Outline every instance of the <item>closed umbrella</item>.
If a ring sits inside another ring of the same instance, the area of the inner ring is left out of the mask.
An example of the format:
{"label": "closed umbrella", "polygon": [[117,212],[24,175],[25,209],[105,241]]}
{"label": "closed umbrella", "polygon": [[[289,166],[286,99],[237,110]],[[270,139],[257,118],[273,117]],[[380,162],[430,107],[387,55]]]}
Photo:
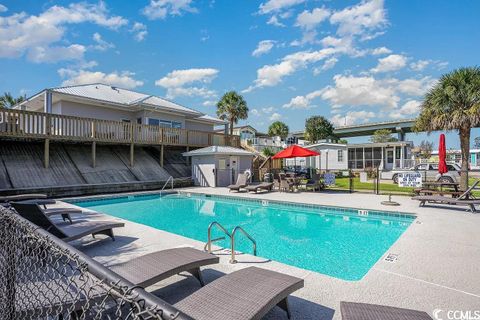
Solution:
{"label": "closed umbrella", "polygon": [[448,170],[446,162],[446,152],[445,135],[443,134],[440,135],[439,148],[439,155],[438,172],[442,175],[447,172],[448,172]]}

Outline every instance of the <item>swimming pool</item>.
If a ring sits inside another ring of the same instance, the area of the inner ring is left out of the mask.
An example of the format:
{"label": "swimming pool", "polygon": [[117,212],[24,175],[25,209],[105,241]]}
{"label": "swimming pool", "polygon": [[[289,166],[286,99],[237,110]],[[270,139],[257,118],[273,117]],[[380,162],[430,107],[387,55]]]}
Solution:
{"label": "swimming pool", "polygon": [[[239,225],[245,229],[257,242],[259,256],[349,281],[360,280],[402,234],[416,217],[408,214],[393,214],[384,212],[277,202],[234,197],[179,193],[167,195],[154,194],[100,199],[90,199],[70,201],[76,205],[145,225],[205,242],[207,241],[207,230],[210,223],[216,221],[230,230]],[[236,237],[236,249],[250,254],[253,246],[239,233]],[[220,246],[229,247],[229,240],[214,243]],[[212,238],[223,236],[218,230],[214,229]]]}

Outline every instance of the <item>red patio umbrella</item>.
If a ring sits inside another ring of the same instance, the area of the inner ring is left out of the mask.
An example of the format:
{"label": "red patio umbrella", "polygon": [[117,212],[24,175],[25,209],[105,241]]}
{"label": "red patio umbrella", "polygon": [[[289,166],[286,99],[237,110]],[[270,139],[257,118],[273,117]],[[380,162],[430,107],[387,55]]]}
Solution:
{"label": "red patio umbrella", "polygon": [[[301,157],[308,157],[321,155],[318,152],[298,146],[299,145],[293,145],[279,152],[272,157],[272,159],[294,158]],[[296,171],[296,159],[295,161],[295,173]]]}
{"label": "red patio umbrella", "polygon": [[439,156],[438,171],[441,175],[449,171],[448,170],[446,162],[446,152],[445,135],[443,134],[440,135],[439,148]]}
{"label": "red patio umbrella", "polygon": [[288,158],[305,157],[316,156],[320,155],[318,152],[298,146],[299,145],[293,145],[279,152],[272,157],[272,159],[279,159]]}

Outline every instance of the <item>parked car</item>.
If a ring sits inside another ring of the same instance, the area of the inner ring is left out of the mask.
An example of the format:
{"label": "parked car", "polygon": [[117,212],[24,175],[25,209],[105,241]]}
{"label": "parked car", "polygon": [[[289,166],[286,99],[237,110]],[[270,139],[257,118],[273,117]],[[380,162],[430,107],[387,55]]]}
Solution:
{"label": "parked car", "polygon": [[[460,175],[461,169],[457,164],[453,163],[447,163],[448,172],[442,175],[438,173],[438,163],[425,163],[423,164],[419,164],[409,169],[393,170],[388,173],[395,184],[399,183],[398,182],[398,174],[401,173],[411,171],[417,171],[422,174],[422,178],[428,181],[453,182],[459,183],[460,179]],[[381,176],[386,179],[386,173]],[[426,179],[424,178],[426,174]]]}

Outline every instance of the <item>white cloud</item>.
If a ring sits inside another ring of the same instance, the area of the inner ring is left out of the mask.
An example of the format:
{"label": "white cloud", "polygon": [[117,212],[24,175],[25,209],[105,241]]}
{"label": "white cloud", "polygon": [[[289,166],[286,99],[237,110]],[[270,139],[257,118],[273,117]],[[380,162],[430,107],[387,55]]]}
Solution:
{"label": "white cloud", "polygon": [[164,77],[156,81],[155,85],[162,87],[167,89],[167,98],[174,98],[178,96],[201,96],[207,98],[216,96],[215,92],[204,87],[190,86],[194,83],[200,83],[205,84],[209,83],[217,76],[219,71],[217,69],[209,68],[192,68],[194,69],[175,70],[169,73]]}
{"label": "white cloud", "polygon": [[115,46],[115,45],[104,40],[100,34],[96,32],[97,33],[94,33],[92,38],[96,44],[93,47],[95,50],[104,51],[108,49],[116,47]]}
{"label": "white cloud", "polygon": [[330,15],[330,10],[323,8],[316,8],[311,11],[306,10],[301,13],[297,16],[296,23],[295,25],[304,29],[309,30],[313,29],[314,28],[323,21],[327,19]]}
{"label": "white cloud", "polygon": [[392,112],[389,114],[390,118],[397,119],[403,118],[410,117],[419,113],[420,111],[421,102],[416,100],[409,100],[399,108],[396,112]]}
{"label": "white cloud", "polygon": [[93,71],[79,70],[67,69],[63,68],[58,70],[59,75],[63,78],[67,78],[62,83],[63,86],[67,86],[84,84],[95,83],[103,83],[112,85],[124,88],[131,89],[143,85],[143,82],[133,78],[135,74],[131,72],[127,71],[119,72],[121,73],[115,71],[107,74],[99,71]]}
{"label": "white cloud", "polygon": [[431,62],[430,60],[418,60],[418,61],[410,63],[410,68],[415,71],[421,71],[425,69]]}
{"label": "white cloud", "polygon": [[407,62],[407,58],[405,56],[396,54],[392,54],[384,58],[382,58],[378,60],[378,65],[374,68],[370,70],[375,73],[388,72],[395,71],[400,69],[406,66]]}
{"label": "white cloud", "polygon": [[197,9],[191,6],[192,0],[151,0],[149,4],[142,10],[143,14],[150,20],[161,19],[165,19],[168,15],[175,16],[181,15],[185,12],[197,13]]}
{"label": "white cloud", "polygon": [[325,71],[330,69],[334,67],[338,61],[338,59],[334,57],[327,59],[321,68],[321,71]]}
{"label": "white cloud", "polygon": [[216,92],[212,90],[210,90],[205,87],[173,87],[167,89],[166,97],[170,99],[173,99],[179,96],[184,96],[191,97],[198,96],[204,98],[213,98],[217,96]]}
{"label": "white cloud", "polygon": [[304,96],[297,96],[291,99],[289,103],[283,105],[283,108],[294,109],[308,109],[313,107],[315,106],[311,104],[312,100],[318,97],[322,96],[323,91],[322,90],[318,90],[310,93]]}
{"label": "white cloud", "polygon": [[398,91],[406,94],[412,96],[422,96],[435,84],[436,80],[431,78],[427,76],[420,79],[415,79],[393,80],[389,80],[397,86]]}
{"label": "white cloud", "polygon": [[387,26],[386,13],[383,0],[365,0],[358,4],[333,13],[330,18],[330,22],[333,24],[338,24],[337,34],[341,36],[352,35],[358,35],[365,39],[369,39],[377,33],[371,33]]}
{"label": "white cloud", "polygon": [[0,4],[0,13],[2,13],[8,11],[8,8],[4,5]]}
{"label": "white cloud", "polygon": [[259,9],[259,13],[261,14],[265,14],[282,11],[283,10],[302,3],[306,1],[304,0],[268,0],[267,2],[260,4]]}
{"label": "white cloud", "polygon": [[260,115],[260,111],[259,113],[258,109],[250,109],[249,112],[250,113],[255,116],[259,116]]}
{"label": "white cloud", "polygon": [[256,49],[252,52],[252,56],[257,57],[258,57],[269,52],[274,46],[276,42],[277,41],[271,40],[263,40],[259,42]]}
{"label": "white cloud", "polygon": [[285,56],[278,64],[270,65],[266,65],[257,70],[257,79],[255,80],[253,85],[243,91],[244,92],[249,92],[256,88],[271,86],[275,86],[281,82],[283,78],[292,74],[297,71],[306,67],[310,64],[327,58],[337,51],[333,48],[325,48],[317,51],[301,51]]}
{"label": "white cloud", "polygon": [[32,48],[28,51],[27,58],[31,61],[37,63],[49,63],[56,62],[62,60],[81,60],[83,57],[86,49],[83,45],[74,44],[67,47],[42,47],[40,46]]}
{"label": "white cloud", "polygon": [[337,75],[333,77],[335,84],[334,86],[328,86],[322,89],[322,99],[327,100],[335,107],[346,106],[381,106],[389,108],[395,108],[401,98],[396,93],[395,87],[383,81],[377,80],[372,77],[357,77],[350,75]]}
{"label": "white cloud", "polygon": [[199,82],[208,83],[212,81],[217,75],[219,71],[217,69],[209,68],[200,69],[196,68],[191,68],[193,69],[175,70],[169,73],[164,77],[160,79],[155,82],[156,85],[166,88],[174,87],[178,87],[195,82]]}
{"label": "white cloud", "polygon": [[285,24],[281,23],[276,15],[272,15],[274,16],[271,16],[269,20],[268,19],[267,24],[272,25],[278,27],[285,27]]}
{"label": "white cloud", "polygon": [[393,52],[389,49],[385,47],[380,47],[373,49],[371,52],[372,55],[378,55],[389,54]]}
{"label": "white cloud", "polygon": [[134,33],[134,39],[138,42],[140,42],[144,40],[148,33],[147,28],[148,27],[144,24],[139,22],[135,22],[133,26],[130,30],[130,32]]}
{"label": "white cloud", "polygon": [[0,57],[15,58],[27,54],[27,58],[31,58],[35,61],[45,61],[54,62],[54,58],[37,58],[44,52],[60,49],[65,55],[55,54],[55,61],[72,59],[72,55],[76,60],[80,51],[80,44],[73,44],[67,47],[53,44],[63,40],[66,30],[65,25],[84,23],[88,22],[115,30],[127,24],[127,20],[120,16],[111,16],[108,11],[104,2],[101,1],[97,4],[89,4],[84,2],[71,4],[67,7],[57,6],[53,6],[43,12],[39,16],[25,14],[24,12],[5,17],[0,17]]}
{"label": "white cloud", "polygon": [[269,118],[270,121],[277,121],[281,119],[282,118],[281,114],[274,112],[276,113],[271,114],[271,116]]}
{"label": "white cloud", "polygon": [[205,106],[209,107],[210,106],[216,106],[217,102],[218,101],[212,100],[207,100],[203,102],[202,105]]}
{"label": "white cloud", "polygon": [[375,118],[376,114],[372,112],[362,111],[350,111],[343,115],[337,114],[333,116],[330,120],[333,124],[335,127],[339,127],[348,125],[352,125],[356,123],[364,123],[369,121],[370,119]]}

